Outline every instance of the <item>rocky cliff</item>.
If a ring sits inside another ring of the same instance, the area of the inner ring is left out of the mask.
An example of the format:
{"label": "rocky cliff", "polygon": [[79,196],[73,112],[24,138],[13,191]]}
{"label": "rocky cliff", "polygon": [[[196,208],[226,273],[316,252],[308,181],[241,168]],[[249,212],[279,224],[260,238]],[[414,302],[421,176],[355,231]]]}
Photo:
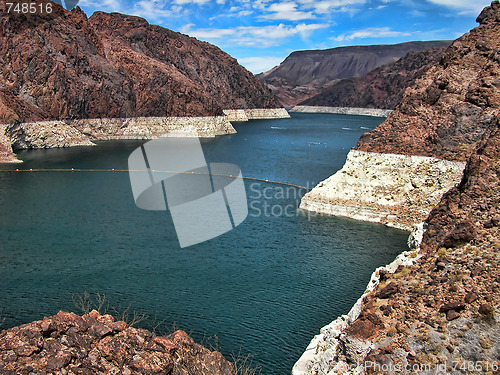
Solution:
{"label": "rocky cliff", "polygon": [[[6,2],[0,2],[0,123],[18,127],[23,124],[51,120],[59,121],[61,132],[56,129],[45,129],[63,138],[69,133],[71,139],[87,137],[70,122],[76,119],[118,119],[126,125],[128,119],[147,118],[213,117],[224,116],[223,110],[277,109],[282,108],[270,90],[235,60],[215,46],[158,26],[152,25],[142,18],[115,13],[109,14],[97,12],[89,18],[78,8],[70,12],[53,3],[53,13],[41,15],[25,15],[6,12]],[[0,134],[0,158],[6,161],[12,156],[7,133]],[[98,133],[91,121],[86,127],[91,135]],[[40,147],[53,147],[39,139]],[[278,116],[286,116],[282,109]],[[17,139],[10,143],[22,144]],[[31,129],[22,129],[25,134]]]}
{"label": "rocky cliff", "polygon": [[369,133],[364,134],[359,140],[357,149],[365,151],[431,156],[452,160],[464,161],[471,153],[476,142],[480,140],[488,126],[496,121],[500,105],[500,23],[493,12],[490,16],[483,13],[478,18],[479,26],[455,41],[447,50],[439,62],[425,73],[423,77],[407,90],[401,102],[384,123]]}
{"label": "rocky cliff", "polygon": [[404,92],[432,66],[439,62],[447,46],[426,49],[422,51],[411,51],[405,56],[395,62],[387,64],[373,70],[363,77],[345,79],[338,82],[319,94],[300,103],[301,106],[346,107],[388,109],[394,109],[403,97]]}
{"label": "rocky cliff", "polygon": [[391,45],[356,46],[319,50],[297,51],[291,54],[277,67],[268,72],[257,76],[262,80],[275,92],[283,105],[290,108],[307,99],[316,95],[325,89],[341,80],[356,77],[362,77],[374,69],[386,64],[392,63],[414,50],[421,50],[433,47],[440,47],[450,43],[445,41],[433,41],[431,42],[410,42]]}
{"label": "rocky cliff", "polygon": [[409,246],[416,249],[389,267],[378,269],[374,274],[365,294],[351,312],[323,328],[294,367],[294,374],[309,374],[420,373],[424,374],[497,373],[500,366],[500,256],[500,104],[498,100],[500,35],[500,3],[495,1],[478,16],[479,26],[453,43],[439,63],[431,69],[406,92],[403,101],[381,126],[361,138],[358,149],[379,152],[398,152],[399,156],[417,154],[467,161],[463,175],[458,184],[445,193],[409,242]]}
{"label": "rocky cliff", "polygon": [[174,375],[189,374],[212,375],[236,375],[233,366],[218,352],[211,351],[197,344],[184,331],[177,331],[166,337],[159,337],[146,330],[133,328],[122,321],[116,321],[109,315],[101,315],[95,310],[82,316],[60,311],[57,315],[0,332],[0,373],[5,375],[38,374],[151,374]]}
{"label": "rocky cliff", "polygon": [[6,4],[1,2],[0,43],[2,52],[0,56],[0,123],[25,122],[81,118],[115,118],[163,116],[199,116],[222,115],[222,109],[269,108],[281,107],[268,89],[250,73],[238,64],[236,60],[214,46],[179,33],[149,23],[142,18],[115,13],[109,14],[97,12],[89,18],[78,8],[70,12],[56,5],[52,14],[45,17],[17,15],[5,12]]}

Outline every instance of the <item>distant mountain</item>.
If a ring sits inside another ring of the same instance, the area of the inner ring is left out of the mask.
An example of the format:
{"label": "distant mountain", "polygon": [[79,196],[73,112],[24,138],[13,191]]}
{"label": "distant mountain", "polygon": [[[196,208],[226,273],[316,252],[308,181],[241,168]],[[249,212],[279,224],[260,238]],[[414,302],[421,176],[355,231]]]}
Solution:
{"label": "distant mountain", "polygon": [[114,13],[95,12],[90,19],[78,8],[70,12],[53,3],[53,13],[42,15],[25,15],[6,12],[6,2],[0,2],[0,123],[23,122],[58,119],[113,118],[164,116],[205,116],[222,114],[222,109],[267,108],[281,107],[271,91],[230,56],[213,45],[161,27],[150,24],[142,18]]}
{"label": "distant mountain", "polygon": [[449,45],[450,41],[431,41],[427,42],[410,42],[391,45],[379,45],[340,47],[331,49],[298,51],[291,53],[279,66],[257,76],[263,81],[275,92],[282,104],[286,107],[291,107],[317,94],[341,80],[354,77],[362,77],[374,69],[386,64],[392,63],[414,50],[421,50]]}
{"label": "distant mountain", "polygon": [[387,109],[394,109],[401,100],[405,91],[432,66],[439,62],[447,47],[435,47],[420,51],[411,51],[405,56],[395,62],[379,67],[362,77],[345,79],[338,82],[319,94],[304,101],[299,105],[314,106],[370,108]]}

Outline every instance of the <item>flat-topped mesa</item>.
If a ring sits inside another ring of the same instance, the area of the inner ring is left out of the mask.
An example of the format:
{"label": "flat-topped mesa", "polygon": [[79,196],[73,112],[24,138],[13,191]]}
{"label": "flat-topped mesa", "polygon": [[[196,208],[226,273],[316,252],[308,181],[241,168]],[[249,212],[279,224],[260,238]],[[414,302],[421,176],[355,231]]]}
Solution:
{"label": "flat-topped mesa", "polygon": [[393,110],[402,99],[405,91],[409,87],[418,79],[424,75],[426,71],[438,62],[442,57],[446,49],[451,44],[451,40],[446,46],[429,48],[421,51],[412,51],[395,62],[382,66],[361,77],[342,79],[317,95],[299,103],[299,107],[305,107],[310,111],[316,108],[338,107]]}
{"label": "flat-topped mesa", "polygon": [[0,374],[31,374],[35,373],[74,374],[191,374],[208,375],[236,375],[233,365],[224,358],[220,352],[212,351],[196,343],[184,332],[179,330],[165,337],[157,336],[147,330],[134,328],[122,321],[115,321],[111,315],[101,315],[95,310],[82,316],[61,311],[52,317],[4,330],[0,334]]}
{"label": "flat-topped mesa", "polygon": [[[282,104],[289,108],[293,107],[307,99],[314,96],[342,80],[354,77],[362,77],[374,69],[383,65],[391,63],[406,55],[411,51],[443,46],[448,45],[449,41],[431,41],[423,42],[410,42],[388,45],[349,46],[320,50],[308,50],[292,52],[280,65],[265,73],[261,73],[258,77],[264,81],[276,93]],[[343,105],[330,105],[334,107]]]}

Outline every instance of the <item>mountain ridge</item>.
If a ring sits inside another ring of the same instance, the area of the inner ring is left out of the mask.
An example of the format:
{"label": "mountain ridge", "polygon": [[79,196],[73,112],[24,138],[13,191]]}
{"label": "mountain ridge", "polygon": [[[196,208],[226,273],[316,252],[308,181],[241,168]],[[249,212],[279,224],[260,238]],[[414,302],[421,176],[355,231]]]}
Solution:
{"label": "mountain ridge", "polygon": [[394,109],[403,97],[405,90],[426,72],[432,65],[436,64],[443,55],[447,46],[433,47],[419,51],[412,51],[395,62],[384,65],[373,70],[363,77],[343,79],[315,96],[303,101],[298,105],[311,106],[344,107],[388,109]]}
{"label": "mountain ridge", "polygon": [[264,73],[257,76],[271,88],[285,107],[292,107],[302,101],[319,93],[340,80],[365,75],[374,69],[386,64],[391,63],[406,55],[410,51],[442,46],[451,43],[447,41],[414,41],[396,44],[339,47],[325,50],[308,50],[292,52],[279,66],[272,69],[268,74]]}
{"label": "mountain ridge", "polygon": [[140,17],[96,12],[89,19],[78,7],[70,12],[55,4],[52,13],[45,18],[32,16],[15,15],[5,12],[5,2],[0,4],[2,12],[0,27],[0,45],[5,53],[0,55],[0,123],[23,122],[67,119],[166,116],[221,116],[223,109],[270,108],[281,107],[269,90],[249,72],[238,64],[236,60],[214,46],[182,34],[149,23]]}

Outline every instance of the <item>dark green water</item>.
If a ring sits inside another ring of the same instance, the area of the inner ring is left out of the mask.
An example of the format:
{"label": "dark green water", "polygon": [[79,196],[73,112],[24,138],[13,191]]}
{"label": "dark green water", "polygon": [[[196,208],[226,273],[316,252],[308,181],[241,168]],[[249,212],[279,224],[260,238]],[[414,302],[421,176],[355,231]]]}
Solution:
{"label": "dark green water", "polygon": [[[237,228],[215,239],[180,250],[169,213],[139,210],[134,204],[127,172],[28,172],[29,168],[105,168],[126,169],[129,154],[143,142],[137,141],[102,142],[98,147],[31,151],[19,155],[26,162],[21,165],[2,165],[0,173],[0,315],[5,319],[2,329],[55,314],[60,310],[75,310],[71,296],[85,292],[105,294],[111,305],[146,313],[150,318],[138,325],[150,329],[156,322],[163,321],[158,330],[168,331],[174,323],[200,341],[205,337],[217,335],[219,348],[228,359],[232,353],[253,354],[255,365],[262,366],[262,374],[289,374],[294,363],[319,329],[339,315],[347,313],[364,289],[373,270],[378,266],[388,263],[405,248],[407,233],[386,227],[320,215],[300,215],[295,210],[304,191],[270,183],[245,181],[250,206],[248,218]],[[382,119],[357,116],[310,114],[294,114],[291,119],[254,121],[236,125],[237,134],[202,141],[208,162],[236,163],[247,176],[311,186],[332,174],[343,165],[347,153],[362,133],[378,125]]]}

